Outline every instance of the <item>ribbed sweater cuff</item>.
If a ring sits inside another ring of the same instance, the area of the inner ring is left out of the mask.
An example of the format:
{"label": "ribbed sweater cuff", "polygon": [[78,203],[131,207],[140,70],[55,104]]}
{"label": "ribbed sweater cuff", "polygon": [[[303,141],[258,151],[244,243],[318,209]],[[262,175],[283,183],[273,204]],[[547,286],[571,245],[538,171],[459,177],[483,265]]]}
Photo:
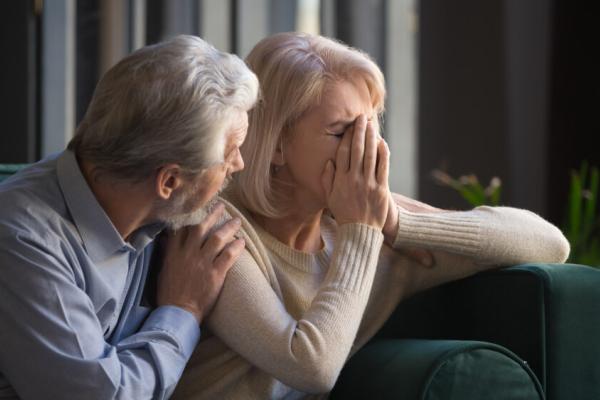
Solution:
{"label": "ribbed sweater cuff", "polygon": [[458,212],[449,211],[445,212],[419,213],[410,212],[398,207],[399,217],[399,228],[393,246],[394,248],[409,247],[417,247],[463,254],[470,256],[474,256],[480,252],[481,219],[472,213]]}
{"label": "ribbed sweater cuff", "polygon": [[327,284],[348,290],[354,292],[370,291],[370,289],[384,237],[381,231],[368,225],[356,223],[351,223],[338,226],[336,245],[326,280]]}

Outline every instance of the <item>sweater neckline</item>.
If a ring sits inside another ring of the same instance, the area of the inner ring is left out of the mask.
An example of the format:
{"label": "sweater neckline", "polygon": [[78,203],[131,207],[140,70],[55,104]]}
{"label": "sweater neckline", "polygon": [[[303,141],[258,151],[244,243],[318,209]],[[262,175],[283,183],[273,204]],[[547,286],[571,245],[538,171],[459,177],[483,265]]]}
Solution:
{"label": "sweater neckline", "polygon": [[323,246],[319,251],[312,253],[298,250],[280,241],[258,224],[255,224],[255,228],[259,236],[266,248],[274,253],[288,265],[308,273],[321,273],[327,270],[330,260],[330,256],[332,252],[335,239],[336,230],[335,223],[331,218],[324,216],[321,220],[321,238]]}

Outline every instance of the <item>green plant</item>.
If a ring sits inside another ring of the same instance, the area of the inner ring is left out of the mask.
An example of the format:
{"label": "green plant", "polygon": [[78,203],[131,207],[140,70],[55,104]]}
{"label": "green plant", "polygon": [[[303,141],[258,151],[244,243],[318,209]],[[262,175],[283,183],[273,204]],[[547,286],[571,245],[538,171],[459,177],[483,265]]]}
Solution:
{"label": "green plant", "polygon": [[568,261],[574,263],[600,267],[600,216],[598,212],[598,194],[600,174],[597,167],[589,168],[587,162],[583,162],[579,171],[572,171],[570,185],[567,218],[563,226],[563,232],[571,244],[571,253]]}
{"label": "green plant", "polygon": [[432,177],[440,185],[449,187],[457,191],[471,206],[475,207],[485,205],[497,206],[500,202],[501,190],[501,180],[497,177],[493,177],[487,187],[482,186],[475,175],[464,175],[456,179],[441,170],[436,169],[432,171]]}
{"label": "green plant", "polygon": [[[567,218],[561,229],[571,245],[571,253],[567,262],[592,266],[600,268],[600,216],[598,199],[600,182],[600,170],[596,167],[589,167],[587,162],[583,162],[578,172],[572,170],[568,200]],[[494,206],[500,204],[501,182],[499,178],[493,177],[486,189],[481,185],[475,175],[465,175],[456,179],[441,170],[434,170],[431,174],[437,183],[455,190],[472,206],[490,205]]]}

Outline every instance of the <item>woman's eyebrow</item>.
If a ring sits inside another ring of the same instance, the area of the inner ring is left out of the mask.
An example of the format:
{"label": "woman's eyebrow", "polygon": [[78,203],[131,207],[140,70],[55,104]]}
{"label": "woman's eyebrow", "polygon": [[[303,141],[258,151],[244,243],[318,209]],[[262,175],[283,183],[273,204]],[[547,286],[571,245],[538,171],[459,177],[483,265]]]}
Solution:
{"label": "woman's eyebrow", "polygon": [[353,124],[355,120],[353,119],[341,119],[332,122],[327,125],[328,128],[339,127],[347,128],[349,125]]}
{"label": "woman's eyebrow", "polygon": [[[326,127],[329,128],[337,127],[339,126],[344,128],[345,129],[355,122],[356,118],[347,119],[341,118],[339,118],[327,124]],[[374,116],[375,115],[367,115],[368,120],[373,120]]]}

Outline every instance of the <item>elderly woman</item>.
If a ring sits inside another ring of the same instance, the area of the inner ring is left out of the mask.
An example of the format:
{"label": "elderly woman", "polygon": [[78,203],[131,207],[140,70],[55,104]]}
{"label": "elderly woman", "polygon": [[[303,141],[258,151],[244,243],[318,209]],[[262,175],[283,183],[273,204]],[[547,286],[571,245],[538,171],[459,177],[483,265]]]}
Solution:
{"label": "elderly woman", "polygon": [[[383,75],[366,54],[324,37],[285,32],[260,41],[248,56],[247,62],[259,78],[264,99],[249,113],[249,130],[241,151],[248,167],[235,180],[224,197],[228,214],[241,220],[246,248],[226,278],[225,285],[198,346],[176,391],[176,398],[213,399],[301,398],[330,392],[345,361],[377,332],[401,300],[423,289],[502,265],[530,262],[564,262],[570,247],[558,229],[531,212],[509,208],[480,207],[468,212],[443,211],[390,193],[388,185],[388,148],[378,133],[378,120],[383,110],[385,92]],[[432,257],[432,265],[424,265],[405,255],[408,249],[425,249]]]}

